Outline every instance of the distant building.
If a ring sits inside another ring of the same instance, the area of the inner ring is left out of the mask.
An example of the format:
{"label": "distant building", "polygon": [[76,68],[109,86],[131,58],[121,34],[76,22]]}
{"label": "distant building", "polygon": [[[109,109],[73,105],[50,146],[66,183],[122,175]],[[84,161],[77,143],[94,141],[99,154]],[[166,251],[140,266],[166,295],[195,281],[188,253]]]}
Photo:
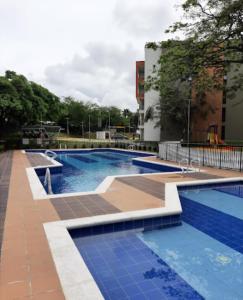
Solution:
{"label": "distant building", "polygon": [[[224,90],[207,93],[203,104],[196,110],[191,112],[191,141],[196,142],[205,142],[208,140],[210,133],[214,133],[217,138],[216,142],[227,141],[243,141],[243,93],[238,90],[232,99],[227,96],[226,90],[232,83],[234,73],[233,69],[224,79]],[[144,81],[150,76],[152,76],[159,66],[158,61],[162,52],[162,48],[153,49],[145,47],[145,61],[140,61],[136,62],[136,96],[139,106],[139,125],[141,140],[150,141],[180,140],[186,137],[187,128],[181,128],[172,121],[167,118],[163,130],[158,125],[160,116],[155,106],[159,104],[160,98],[159,92],[154,90],[144,91]],[[153,107],[153,113],[154,117],[147,120],[146,114],[151,107]],[[192,106],[195,98],[192,91]]]}
{"label": "distant building", "polygon": [[137,61],[136,64],[136,97],[139,107],[139,122],[138,126],[140,134],[140,139],[143,140],[144,138],[144,61]]}

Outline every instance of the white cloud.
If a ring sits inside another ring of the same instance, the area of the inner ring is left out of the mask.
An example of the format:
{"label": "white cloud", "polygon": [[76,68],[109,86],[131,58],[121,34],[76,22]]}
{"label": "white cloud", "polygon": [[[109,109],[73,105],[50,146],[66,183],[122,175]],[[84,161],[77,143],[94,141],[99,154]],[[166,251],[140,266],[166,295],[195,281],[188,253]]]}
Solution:
{"label": "white cloud", "polygon": [[135,37],[146,37],[148,42],[154,39],[162,38],[165,36],[164,32],[178,16],[178,12],[176,11],[176,7],[182,0],[176,0],[164,1],[158,0],[148,1],[134,0],[132,1],[117,1],[114,11],[114,15],[115,23],[129,34]]}
{"label": "white cloud", "polygon": [[7,68],[23,74],[29,78],[42,84],[61,97],[71,95],[80,99],[93,101],[103,104],[113,104],[123,107],[129,106],[132,110],[137,107],[135,96],[135,60],[143,60],[144,45],[147,41],[164,39],[163,31],[174,21],[176,14],[174,4],[183,0],[107,0],[103,1],[97,0],[86,1],[82,0],[44,0],[40,1],[26,0],[0,0],[0,72],[3,73]]}
{"label": "white cloud", "polygon": [[137,54],[135,49],[129,44],[123,47],[100,42],[102,43],[89,43],[85,48],[86,56],[81,56],[77,54],[70,60],[65,63],[46,67],[44,84],[60,96],[71,96],[79,98],[81,100],[90,100],[103,105],[114,105],[123,108],[128,108],[135,109],[137,105],[135,95],[135,62],[134,58]]}

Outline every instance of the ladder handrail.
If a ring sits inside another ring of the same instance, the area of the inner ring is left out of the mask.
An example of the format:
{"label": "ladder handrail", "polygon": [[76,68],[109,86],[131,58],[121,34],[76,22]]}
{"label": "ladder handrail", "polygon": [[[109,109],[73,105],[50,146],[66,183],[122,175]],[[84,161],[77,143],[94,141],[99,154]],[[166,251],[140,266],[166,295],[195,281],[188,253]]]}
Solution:
{"label": "ladder handrail", "polygon": [[134,150],[135,145],[134,144],[130,144],[128,147],[128,150]]}
{"label": "ladder handrail", "polygon": [[50,170],[48,167],[46,170],[44,181],[44,186],[46,186],[47,184],[48,190],[48,194],[53,194],[52,190],[51,179],[51,175]]}
{"label": "ladder handrail", "polygon": [[200,158],[194,158],[196,159],[192,159],[190,163],[190,167],[193,168],[193,161],[194,163],[198,162],[198,169],[200,173],[201,163],[201,162]]}
{"label": "ladder handrail", "polygon": [[[182,172],[183,176],[186,170],[188,171],[189,163],[189,162],[187,158],[184,158],[180,160],[179,163],[179,168],[181,168]],[[184,162],[188,163],[187,164],[187,167],[184,167],[180,165]]]}
{"label": "ladder handrail", "polygon": [[51,159],[55,159],[57,156],[57,154],[53,151],[47,149],[45,152],[45,155],[51,158]]}

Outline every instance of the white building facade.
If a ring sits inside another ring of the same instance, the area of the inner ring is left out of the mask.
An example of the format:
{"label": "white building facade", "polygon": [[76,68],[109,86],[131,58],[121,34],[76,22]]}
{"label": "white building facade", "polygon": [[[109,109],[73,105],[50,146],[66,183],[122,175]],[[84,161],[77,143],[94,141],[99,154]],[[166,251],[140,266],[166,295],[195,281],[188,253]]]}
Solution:
{"label": "white building facade", "polygon": [[[146,91],[145,90],[144,97],[144,115],[146,122],[144,122],[144,141],[160,141],[160,126],[157,126],[158,120],[158,112],[157,107],[159,103],[159,92],[151,89],[152,90]],[[153,76],[156,69],[159,67],[158,62],[159,59],[161,54],[161,48],[157,48],[156,50],[149,48],[145,48],[145,83],[149,76]],[[153,114],[153,118],[146,120],[146,113],[152,106]]]}

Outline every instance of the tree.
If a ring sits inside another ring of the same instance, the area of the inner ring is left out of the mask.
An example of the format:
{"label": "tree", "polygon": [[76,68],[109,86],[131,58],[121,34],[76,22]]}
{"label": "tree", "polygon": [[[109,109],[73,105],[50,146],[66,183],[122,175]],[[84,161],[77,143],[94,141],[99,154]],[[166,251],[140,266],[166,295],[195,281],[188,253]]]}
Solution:
{"label": "tree", "polygon": [[32,125],[40,122],[41,119],[45,121],[57,121],[59,118],[59,112],[62,106],[60,102],[59,98],[43,87],[33,82],[28,81],[23,75],[16,74],[15,72],[7,70],[4,76],[0,76],[0,131],[2,135],[9,131],[19,131],[20,128],[27,125]]}
{"label": "tree", "polygon": [[50,121],[55,122],[65,128],[67,123],[67,118],[69,118],[70,131],[75,134],[81,134],[83,124],[85,132],[89,130],[89,120],[90,122],[90,131],[108,129],[110,119],[111,126],[124,125],[128,124],[128,118],[133,118],[133,113],[127,109],[122,112],[119,108],[102,106],[89,102],[79,101],[71,97],[66,97],[62,102],[58,97],[42,86],[34,82],[28,80],[24,76],[11,71],[7,70],[4,76],[0,76],[0,135],[6,134],[10,131],[17,132],[24,126],[40,124],[40,121]]}
{"label": "tree", "polygon": [[214,68],[213,80],[220,80],[225,72],[228,72],[233,66],[234,72],[238,72],[234,79],[234,89],[242,88],[243,84],[243,76],[238,67],[243,64],[243,0],[186,0],[182,5],[185,21],[177,22],[171,26],[167,32],[175,33],[181,31],[185,34],[185,37],[191,41],[190,52],[195,51],[197,52],[197,63],[199,68]]}
{"label": "tree", "polygon": [[188,100],[191,95],[191,91],[189,78],[192,78],[193,92],[193,96],[194,100],[192,109],[198,110],[198,106],[207,105],[209,110],[213,108],[205,102],[205,98],[206,94],[214,90],[218,90],[223,88],[223,77],[233,66],[235,74],[227,94],[233,96],[233,92],[243,87],[243,75],[240,71],[240,67],[243,63],[243,4],[242,0],[186,0],[182,5],[185,22],[177,22],[171,26],[167,32],[176,33],[181,30],[184,34],[184,40],[173,39],[157,44],[149,42],[146,46],[155,50],[161,47],[162,53],[159,62],[159,67],[155,73],[145,81],[145,90],[152,89],[159,91],[160,96],[160,100],[157,106],[160,113],[157,124],[163,129],[169,118],[171,121],[176,123],[183,129],[186,125],[187,116],[186,118]]}

